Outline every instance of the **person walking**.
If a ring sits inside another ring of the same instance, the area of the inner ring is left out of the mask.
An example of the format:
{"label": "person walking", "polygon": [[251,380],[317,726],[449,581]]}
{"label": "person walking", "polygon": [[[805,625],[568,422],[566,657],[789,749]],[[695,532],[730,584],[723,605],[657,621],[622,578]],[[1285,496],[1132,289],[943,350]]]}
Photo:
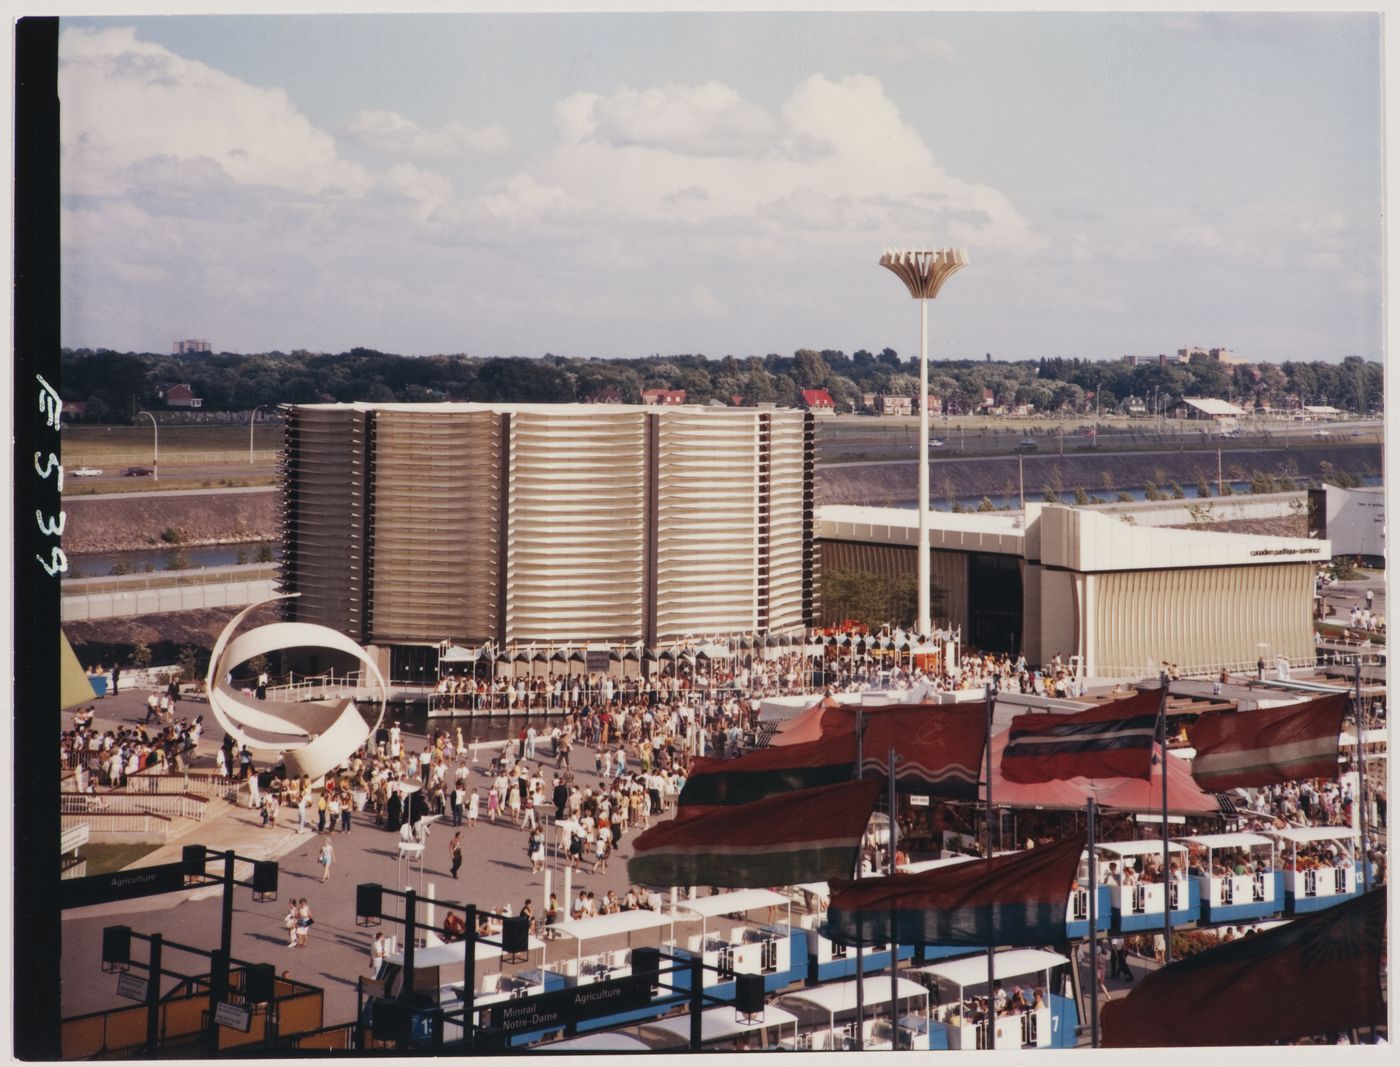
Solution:
{"label": "person walking", "polygon": [[451,876],[455,881],[458,877],[458,873],[463,861],[462,835],[459,830],[453,836],[449,844],[451,859]]}
{"label": "person walking", "polygon": [[331,843],[327,839],[322,846],[318,858],[318,862],[322,866],[323,870],[322,882],[328,881],[332,865],[334,861],[334,851]]}
{"label": "person walking", "polygon": [[293,948],[298,944],[297,932],[299,924],[298,899],[294,898],[289,903],[289,909],[283,920],[284,927],[288,932],[289,941],[286,947]]}
{"label": "person walking", "polygon": [[341,800],[341,832],[347,834],[350,832],[351,824],[351,814],[353,806],[353,797],[348,790],[343,793]]}
{"label": "person walking", "polygon": [[532,866],[532,873],[541,873],[545,868],[546,854],[544,834],[537,828],[531,831],[527,848],[528,855]]}
{"label": "person walking", "polygon": [[479,796],[476,789],[472,789],[467,800],[467,823],[468,827],[473,827],[477,824],[479,809]]}
{"label": "person walking", "polygon": [[388,942],[382,930],[377,932],[370,948],[370,976],[373,977],[377,975],[388,954]]}

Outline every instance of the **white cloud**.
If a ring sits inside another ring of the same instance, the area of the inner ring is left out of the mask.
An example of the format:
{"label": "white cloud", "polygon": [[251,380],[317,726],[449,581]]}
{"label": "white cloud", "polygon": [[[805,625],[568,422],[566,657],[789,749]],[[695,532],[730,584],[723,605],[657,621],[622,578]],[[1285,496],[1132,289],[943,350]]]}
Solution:
{"label": "white cloud", "polygon": [[161,46],[139,40],[132,28],[68,29],[61,35],[59,78],[63,190],[109,195],[136,185],[128,169],[158,156],[189,164],[211,162],[238,184],[270,186],[327,196],[364,194],[372,180],[360,166],[338,158],[333,137],[311,125],[281,90],[257,88],[199,62],[182,58]]}
{"label": "white cloud", "polygon": [[643,90],[624,89],[611,95],[581,94],[563,105],[576,121],[575,135],[582,139],[617,148],[636,146],[692,156],[761,156],[771,151],[780,130],[778,122],[763,109],[743,101],[731,87],[712,82],[696,86],[669,85]]}
{"label": "white cloud", "polygon": [[510,149],[510,139],[504,130],[497,126],[470,127],[457,122],[449,122],[435,130],[424,129],[396,112],[382,109],[360,110],[348,120],[345,126],[345,134],[364,146],[380,152],[439,158],[448,158],[473,153],[491,156],[504,155]]}

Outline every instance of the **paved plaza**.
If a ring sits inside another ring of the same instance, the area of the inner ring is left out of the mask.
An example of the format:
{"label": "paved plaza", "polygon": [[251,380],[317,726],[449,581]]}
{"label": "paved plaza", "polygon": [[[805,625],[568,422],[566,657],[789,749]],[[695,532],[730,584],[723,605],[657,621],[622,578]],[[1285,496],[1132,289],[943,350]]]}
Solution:
{"label": "paved plaza", "polygon": [[[532,874],[525,850],[528,835],[504,818],[494,825],[483,816],[472,830],[463,825],[464,863],[457,882],[450,877],[451,815],[430,827],[421,879],[416,864],[410,869],[399,862],[398,836],[375,824],[372,813],[354,813],[351,833],[320,836],[312,830],[298,835],[296,808],[283,806],[276,829],[262,827],[260,813],[217,799],[204,823],[139,861],[140,866],[179,861],[183,846],[198,843],[214,850],[232,849],[248,859],[276,859],[281,866],[277,900],[255,904],[250,888],[235,889],[233,956],[241,960],[272,963],[280,973],[325,989],[325,1023],[348,1021],[355,1015],[357,977],[369,974],[369,947],[375,930],[355,926],[355,886],[364,882],[429,891],[441,900],[495,909],[508,904],[515,913],[528,897],[541,917],[547,900],[543,874]],[[203,949],[218,948],[221,888],[206,888],[66,911],[62,923],[62,1013],[64,1017],[132,1004],[116,994],[116,977],[100,971],[102,928],[116,923]],[[574,894],[582,887],[602,899],[610,888],[624,895],[634,828],[625,832],[605,871],[592,875],[590,861],[571,876]],[[145,714],[145,691],[126,692],[94,702],[99,730],[138,725]],[[289,948],[282,920],[292,897],[308,899],[315,919],[307,948]],[[182,701],[176,718],[203,713],[206,726],[194,767],[213,770],[214,753],[223,736],[205,704]],[[582,786],[598,786],[591,749],[576,745],[573,759],[575,778]],[[558,834],[549,831],[551,884],[565,909],[564,868],[554,850]],[[177,953],[166,957],[172,967],[189,974],[207,973],[207,963],[198,957]],[[316,854],[327,839],[336,853],[329,880],[323,882]],[[483,755],[468,785],[485,788],[488,759]],[[403,733],[407,750],[418,752],[426,738]],[[554,761],[544,760],[547,793]],[[210,873],[221,872],[222,864],[211,861]],[[132,951],[144,959],[144,946]],[[386,912],[395,906],[386,897]]]}

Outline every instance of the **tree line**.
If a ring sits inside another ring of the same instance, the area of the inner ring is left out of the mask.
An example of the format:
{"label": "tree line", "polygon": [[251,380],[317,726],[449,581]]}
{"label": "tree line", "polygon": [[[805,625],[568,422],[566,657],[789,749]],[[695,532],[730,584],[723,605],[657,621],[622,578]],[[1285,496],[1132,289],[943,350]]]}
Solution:
{"label": "tree line", "polygon": [[[187,383],[206,411],[243,411],[281,403],[466,401],[544,403],[614,398],[638,404],[645,389],[684,389],[688,403],[798,404],[803,389],[826,389],[840,411],[860,410],[863,394],[917,396],[919,362],[886,347],[879,352],[801,349],[790,355],[709,358],[696,354],[591,360],[547,354],[539,358],[454,355],[406,356],[355,347],[343,353],[224,353],[182,356],[86,349],[62,349],[60,389],[65,400],[84,401],[89,422],[130,422],[138,409],[158,407],[162,388]],[[1347,355],[1340,363],[1295,362],[1231,365],[1197,354],[1189,362],[1142,365],[1058,357],[1016,361],[994,360],[988,355],[982,360],[939,360],[930,367],[930,391],[953,415],[977,412],[988,401],[1006,409],[1025,404],[1036,413],[1111,414],[1135,397],[1151,408],[1163,408],[1183,396],[1213,397],[1242,403],[1329,405],[1359,414],[1381,410],[1382,364]]]}

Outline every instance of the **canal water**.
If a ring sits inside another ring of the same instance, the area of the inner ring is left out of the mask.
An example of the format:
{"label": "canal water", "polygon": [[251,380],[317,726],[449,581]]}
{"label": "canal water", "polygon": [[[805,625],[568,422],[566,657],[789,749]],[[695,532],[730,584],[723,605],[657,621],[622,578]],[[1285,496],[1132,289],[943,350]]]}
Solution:
{"label": "canal water", "polygon": [[121,565],[131,574],[186,568],[205,568],[257,562],[270,551],[273,561],[280,559],[281,547],[279,543],[264,542],[229,545],[189,546],[172,545],[163,548],[100,553],[83,553],[69,555],[69,577],[105,577],[110,575]]}

